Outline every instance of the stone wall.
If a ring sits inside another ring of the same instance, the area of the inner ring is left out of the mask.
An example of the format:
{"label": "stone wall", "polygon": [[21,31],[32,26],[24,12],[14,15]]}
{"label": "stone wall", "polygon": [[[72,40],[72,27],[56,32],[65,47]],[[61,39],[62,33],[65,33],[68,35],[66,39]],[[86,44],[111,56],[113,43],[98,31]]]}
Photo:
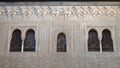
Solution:
{"label": "stone wall", "polygon": [[[120,41],[119,43],[120,37],[120,7],[118,6],[2,6],[4,7],[0,7],[0,54],[0,68],[120,68],[120,45],[119,47]],[[91,29],[96,29],[98,32],[98,34],[101,41],[101,34],[102,30],[108,28],[111,32],[114,45],[114,52],[101,52],[103,51],[97,52],[89,52],[88,49],[87,43],[88,35],[88,31]],[[12,32],[16,29],[20,29],[22,32],[22,42],[24,42],[26,30],[31,29],[35,30],[36,46],[36,51],[34,52],[22,52],[24,51],[18,52],[9,52],[10,42],[12,34]],[[56,49],[57,40],[57,36],[60,32],[64,32],[66,34],[67,44],[67,52],[57,52]]]}

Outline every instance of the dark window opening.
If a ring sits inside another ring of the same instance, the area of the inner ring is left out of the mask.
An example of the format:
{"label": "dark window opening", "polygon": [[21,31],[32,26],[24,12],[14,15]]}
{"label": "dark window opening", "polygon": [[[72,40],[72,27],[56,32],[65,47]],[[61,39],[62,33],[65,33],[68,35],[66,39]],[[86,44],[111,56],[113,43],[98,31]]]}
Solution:
{"label": "dark window opening", "polygon": [[100,45],[97,32],[95,31],[97,30],[93,30],[93,29],[89,31],[88,46],[88,51],[100,51]]}
{"label": "dark window opening", "polygon": [[66,52],[66,44],[67,46],[66,41],[66,37],[64,33],[59,33],[57,39],[57,52]]}
{"label": "dark window opening", "polygon": [[22,43],[21,36],[21,31],[17,29],[17,30],[14,31],[12,35],[12,38],[10,44],[10,52],[20,52],[21,50]]}
{"label": "dark window opening", "polygon": [[26,33],[26,37],[24,41],[24,51],[28,52],[27,51],[29,52],[30,51],[35,51],[36,40],[35,39],[35,32],[32,30],[28,30]]}
{"label": "dark window opening", "polygon": [[111,37],[111,32],[109,30],[105,29],[104,31],[103,29],[102,36],[102,51],[114,51],[113,48],[113,41]]}

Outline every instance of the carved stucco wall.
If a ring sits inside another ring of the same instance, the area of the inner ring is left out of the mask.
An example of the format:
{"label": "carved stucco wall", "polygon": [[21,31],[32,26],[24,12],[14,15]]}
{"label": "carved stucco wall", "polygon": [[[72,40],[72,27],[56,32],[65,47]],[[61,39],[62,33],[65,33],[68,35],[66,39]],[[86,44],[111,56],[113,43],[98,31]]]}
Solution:
{"label": "carved stucco wall", "polygon": [[[120,37],[120,7],[118,6],[1,6],[0,9],[0,60],[0,68],[120,68],[120,45],[119,47],[120,41],[119,43]],[[88,52],[87,47],[88,31],[93,28],[97,30],[98,32],[99,37],[101,40],[101,34],[102,30],[106,28],[111,30],[114,46],[114,52],[101,52],[103,51],[97,52]],[[36,36],[35,35],[36,41],[36,51],[34,52],[26,52],[20,51],[22,52],[9,52],[9,45],[12,33],[14,29],[20,29],[22,32],[22,40],[24,43],[25,34],[27,30],[32,28],[35,32]],[[56,52],[57,39],[57,35],[61,32],[63,32],[66,34],[67,46],[67,52]]]}
{"label": "carved stucco wall", "polygon": [[48,15],[53,16],[71,16],[69,15],[78,16],[84,16],[88,15],[97,16],[103,15],[110,16],[120,15],[120,7],[118,6],[70,6],[72,7],[66,6],[21,6],[23,7],[17,6],[11,6],[13,7],[9,6],[1,6],[0,9],[0,15],[13,16],[33,16],[31,15],[36,16],[44,16]]}

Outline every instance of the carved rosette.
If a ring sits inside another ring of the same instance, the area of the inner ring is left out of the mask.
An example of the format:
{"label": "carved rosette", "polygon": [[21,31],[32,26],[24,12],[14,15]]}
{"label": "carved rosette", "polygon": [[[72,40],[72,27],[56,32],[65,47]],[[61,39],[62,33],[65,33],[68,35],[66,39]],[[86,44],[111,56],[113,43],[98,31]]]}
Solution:
{"label": "carved rosette", "polygon": [[87,16],[85,15],[99,16],[104,15],[109,16],[113,16],[120,15],[120,6],[1,6],[0,9],[0,16],[4,15],[9,16],[29,16],[33,15],[40,16],[45,16],[49,15],[54,16],[61,16],[61,15],[65,16],[69,16],[73,15],[78,16]]}

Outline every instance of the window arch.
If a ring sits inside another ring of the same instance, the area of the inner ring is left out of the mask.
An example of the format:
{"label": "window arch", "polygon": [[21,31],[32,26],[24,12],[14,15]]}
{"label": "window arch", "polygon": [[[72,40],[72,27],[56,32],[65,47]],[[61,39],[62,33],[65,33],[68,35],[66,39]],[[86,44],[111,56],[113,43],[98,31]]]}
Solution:
{"label": "window arch", "polygon": [[66,35],[63,33],[59,33],[57,39],[57,52],[66,52],[66,45],[67,47],[66,40]]}
{"label": "window arch", "polygon": [[13,31],[12,37],[10,43],[10,52],[17,52],[21,51],[22,43],[21,35],[21,31],[18,29],[17,29]]}
{"label": "window arch", "polygon": [[96,30],[93,29],[89,31],[88,44],[88,51],[100,51],[100,45],[99,41],[98,34]]}
{"label": "window arch", "polygon": [[24,42],[24,51],[35,51],[36,40],[35,39],[35,34],[34,30],[31,29],[26,32],[26,36]]}
{"label": "window arch", "polygon": [[111,33],[108,29],[104,29],[106,30],[103,30],[102,35],[102,41],[101,39],[102,45],[102,51],[113,51],[113,41],[111,37]]}

